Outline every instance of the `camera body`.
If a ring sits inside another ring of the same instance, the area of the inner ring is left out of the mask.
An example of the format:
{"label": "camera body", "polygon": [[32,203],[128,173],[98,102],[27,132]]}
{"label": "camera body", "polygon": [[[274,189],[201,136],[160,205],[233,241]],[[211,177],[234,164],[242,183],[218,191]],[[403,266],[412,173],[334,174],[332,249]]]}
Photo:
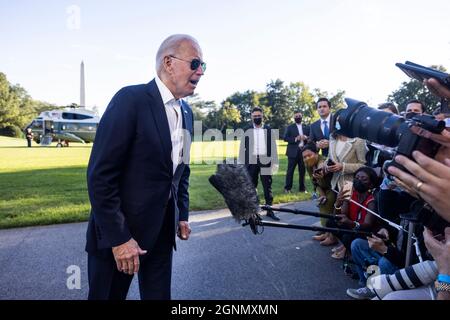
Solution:
{"label": "camera body", "polygon": [[[441,133],[445,128],[445,121],[439,121],[428,115],[413,114],[408,120],[397,115],[371,108],[363,102],[351,99],[345,99],[348,108],[339,110],[335,116],[335,126],[336,132],[351,138],[358,137],[378,144],[397,148],[395,155],[402,155],[413,160],[412,153],[417,150],[421,152],[429,157],[434,158],[440,147],[439,144],[427,138],[418,135],[411,129],[413,126],[425,129],[433,133]],[[448,224],[427,204],[420,200],[411,207],[411,212],[419,222],[428,227],[436,233],[442,233],[445,228]],[[386,161],[383,168],[388,178],[392,179],[387,170],[390,166],[396,167],[403,171],[407,172],[409,171],[396,161],[394,155],[394,160]]]}
{"label": "camera body", "polygon": [[[414,126],[424,129],[433,133],[441,133],[445,128],[445,122],[436,120],[431,115],[416,114],[410,118],[405,120],[404,124],[406,128],[401,135],[397,145],[396,155],[403,155],[413,160],[412,153],[417,150],[429,157],[434,158],[440,148],[440,144],[424,137],[419,136],[410,129]],[[408,170],[394,160],[385,162],[383,169],[388,176],[389,174],[387,170],[390,166],[394,166],[404,171],[408,172]]]}

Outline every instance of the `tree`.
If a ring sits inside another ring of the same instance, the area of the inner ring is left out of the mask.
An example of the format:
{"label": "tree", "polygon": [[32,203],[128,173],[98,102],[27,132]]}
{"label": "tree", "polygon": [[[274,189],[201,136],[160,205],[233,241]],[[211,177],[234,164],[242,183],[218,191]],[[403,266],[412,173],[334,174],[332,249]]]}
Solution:
{"label": "tree", "polygon": [[207,101],[201,100],[197,93],[185,99],[188,102],[192,109],[194,116],[194,120],[197,121],[205,121],[206,118],[209,113],[217,109],[217,105],[216,105],[215,101]]}
{"label": "tree", "polygon": [[227,129],[236,129],[241,122],[241,115],[238,109],[228,101],[224,101],[221,107],[217,110],[210,112],[206,118],[205,123],[206,128],[211,129],[217,129],[223,133]]}
{"label": "tree", "polygon": [[297,109],[302,112],[304,123],[309,123],[314,118],[315,114],[315,102],[313,94],[310,92],[309,88],[305,83],[301,82],[297,82],[289,84],[290,96],[290,105],[291,105],[290,109],[292,116]]}
{"label": "tree", "polygon": [[251,110],[255,107],[260,105],[259,101],[262,95],[257,93],[256,91],[248,90],[242,93],[237,92],[225,99],[224,103],[229,103],[230,105],[234,105],[239,112],[241,121],[245,123],[251,121]]}
{"label": "tree", "polygon": [[12,87],[10,85],[4,73],[0,73],[0,128],[5,128],[10,127],[17,126],[16,120],[20,113],[19,106],[20,102]]}
{"label": "tree", "polygon": [[[397,105],[400,112],[405,111],[407,101],[412,99],[416,99],[422,101],[425,106],[426,112],[431,114],[433,110],[440,106],[440,99],[429,92],[427,88],[420,82],[414,79],[409,79],[411,80],[403,82],[399,88],[391,93],[388,97],[388,101],[394,102]],[[439,65],[440,66],[432,66],[430,67],[441,71],[446,72],[446,70],[443,66]]]}
{"label": "tree", "polygon": [[279,79],[278,79],[267,84],[266,89],[266,94],[263,99],[264,103],[263,103],[265,107],[270,107],[271,114],[265,114],[265,118],[270,124],[273,129],[279,129],[284,132],[284,128],[288,125],[289,121],[292,117],[293,111],[293,107],[290,105],[293,101],[289,87],[286,87],[283,82]]}

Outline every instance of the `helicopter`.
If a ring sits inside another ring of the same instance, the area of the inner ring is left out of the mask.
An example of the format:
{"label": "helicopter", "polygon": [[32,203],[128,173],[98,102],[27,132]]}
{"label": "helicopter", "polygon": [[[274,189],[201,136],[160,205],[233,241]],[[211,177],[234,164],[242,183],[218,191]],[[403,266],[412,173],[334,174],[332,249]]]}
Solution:
{"label": "helicopter", "polygon": [[94,141],[100,118],[93,112],[83,108],[77,109],[72,109],[69,108],[65,109],[53,110],[41,112],[39,116],[32,120],[32,122],[26,126],[25,131],[29,128],[34,132],[34,140],[42,146],[49,146],[53,141],[57,141],[57,147],[68,147],[70,142],[79,142],[84,144]]}

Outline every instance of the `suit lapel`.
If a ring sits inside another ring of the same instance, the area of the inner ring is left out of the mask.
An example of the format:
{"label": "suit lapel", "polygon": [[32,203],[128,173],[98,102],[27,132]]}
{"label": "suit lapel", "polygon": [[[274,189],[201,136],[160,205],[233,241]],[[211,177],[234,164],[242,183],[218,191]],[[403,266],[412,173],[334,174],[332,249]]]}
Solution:
{"label": "suit lapel", "polygon": [[352,149],[353,145],[353,143],[357,140],[355,139],[350,139],[348,138],[341,153],[341,155],[340,160],[343,161],[347,156]]}
{"label": "suit lapel", "polygon": [[155,80],[152,80],[148,85],[148,93],[153,99],[154,103],[150,104],[151,112],[152,110],[154,122],[158,132],[163,149],[165,157],[165,161],[170,164],[169,168],[170,168],[172,172],[172,158],[171,160],[172,145],[169,125],[165,108],[160,94],[157,86]]}
{"label": "suit lapel", "polygon": [[297,137],[300,133],[298,129],[298,126],[295,124],[293,124],[294,128],[294,134],[296,131],[296,135]]}

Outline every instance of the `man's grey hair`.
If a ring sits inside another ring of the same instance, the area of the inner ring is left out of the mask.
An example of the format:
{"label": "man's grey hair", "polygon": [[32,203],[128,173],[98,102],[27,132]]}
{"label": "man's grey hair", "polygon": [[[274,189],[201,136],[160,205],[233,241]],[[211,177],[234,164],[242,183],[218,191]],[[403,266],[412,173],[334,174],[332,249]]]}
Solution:
{"label": "man's grey hair", "polygon": [[163,60],[165,56],[171,55],[175,55],[178,51],[183,42],[190,42],[194,43],[199,47],[198,41],[190,35],[184,34],[174,34],[165,39],[160,46],[156,55],[156,69],[158,76],[163,69]]}

